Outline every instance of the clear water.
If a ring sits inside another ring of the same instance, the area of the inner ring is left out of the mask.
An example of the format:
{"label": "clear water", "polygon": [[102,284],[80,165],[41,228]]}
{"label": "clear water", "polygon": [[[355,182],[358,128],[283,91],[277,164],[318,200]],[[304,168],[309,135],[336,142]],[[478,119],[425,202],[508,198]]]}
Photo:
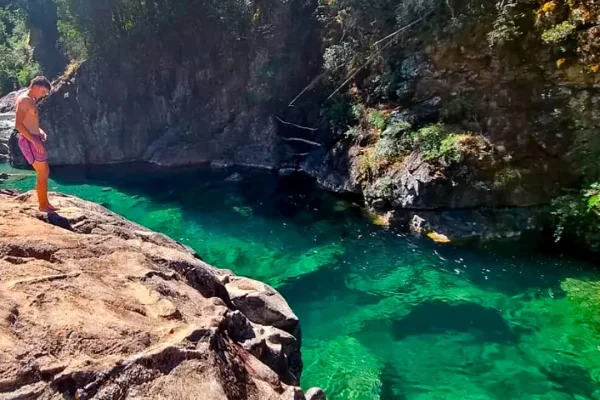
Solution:
{"label": "clear water", "polygon": [[[321,386],[333,400],[384,399],[507,399],[600,399],[600,276],[590,264],[538,254],[515,255],[440,246],[368,224],[356,206],[308,188],[297,181],[281,181],[268,174],[242,172],[243,182],[224,181],[231,172],[205,170],[147,174],[128,166],[93,171],[65,170],[56,172],[50,188],[97,202],[130,219],[191,246],[209,263],[270,283],[285,296],[301,320],[303,328],[304,387]],[[0,165],[0,171],[18,173],[0,186],[27,189],[33,186],[32,174]]]}

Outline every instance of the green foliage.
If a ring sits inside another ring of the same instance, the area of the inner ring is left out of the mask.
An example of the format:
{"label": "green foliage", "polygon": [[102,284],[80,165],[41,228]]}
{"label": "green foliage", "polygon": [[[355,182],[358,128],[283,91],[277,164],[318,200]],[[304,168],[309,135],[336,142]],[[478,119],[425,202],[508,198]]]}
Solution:
{"label": "green foliage", "polygon": [[471,117],[476,107],[476,100],[474,97],[467,94],[459,94],[444,102],[440,111],[441,118],[445,121],[453,121],[460,122],[462,119]]}
{"label": "green foliage", "polygon": [[496,7],[497,15],[493,23],[492,29],[487,36],[490,46],[500,45],[504,43],[512,41],[522,35],[522,31],[519,27],[519,20],[525,17],[525,13],[519,8],[520,2],[519,0],[496,1]]}
{"label": "green foliage", "polygon": [[[597,182],[592,184],[587,188],[577,193],[573,193],[561,196],[552,201],[552,214],[555,220],[555,236],[556,242],[560,240],[566,231],[576,234],[580,238],[588,239],[592,237],[600,239],[600,183]],[[596,249],[600,248],[600,243],[596,240],[591,243]]]}
{"label": "green foliage", "polygon": [[27,63],[19,70],[17,75],[19,84],[21,87],[25,87],[29,85],[30,81],[36,76],[40,75],[42,73],[40,65],[37,62],[31,61]]}
{"label": "green foliage", "polygon": [[389,136],[384,136],[375,144],[375,156],[378,161],[381,162],[392,160],[392,159],[401,155],[403,151],[402,142],[393,137]]}
{"label": "green foliage", "polygon": [[467,150],[462,142],[473,141],[473,136],[468,133],[451,133],[446,130],[443,124],[440,123],[428,125],[418,130],[413,130],[410,124],[406,122],[397,122],[392,124],[382,133],[381,137],[375,145],[374,152],[371,156],[374,157],[374,162],[380,164],[393,161],[394,159],[405,155],[414,150],[420,151],[426,161],[441,161],[449,163],[459,163],[463,161]]}
{"label": "green foliage", "polygon": [[360,178],[367,181],[371,181],[378,173],[378,163],[375,155],[373,150],[368,148],[364,152],[359,159],[359,174]]}
{"label": "green foliage", "polygon": [[507,166],[495,172],[494,181],[494,185],[499,188],[510,186],[510,185],[520,181],[522,178],[524,171],[518,168],[511,166]]}
{"label": "green foliage", "polygon": [[23,85],[28,85],[30,78],[39,73],[40,69],[39,65],[33,62],[32,51],[28,44],[28,32],[25,25],[25,14],[20,10],[13,8],[0,8],[0,54],[3,54],[0,58],[0,95],[13,90],[13,85],[17,83]]}
{"label": "green foliage", "polygon": [[444,159],[449,162],[458,162],[462,161],[464,155],[460,143],[466,134],[456,134],[447,132],[442,124],[439,123],[426,126],[413,133],[411,137],[413,147],[418,148],[421,152],[426,160],[435,160]]}
{"label": "green foliage", "polygon": [[238,39],[249,34],[251,30],[263,16],[254,3],[237,0],[214,1],[210,0],[150,0],[146,1],[128,0],[107,0],[103,1],[87,0],[57,0],[60,18],[61,41],[71,56],[76,59],[86,57],[89,52],[104,52],[104,55],[113,54],[115,45],[122,47],[142,38],[152,38],[163,33],[184,34],[197,27],[210,31],[210,24],[218,24]]}
{"label": "green foliage", "polygon": [[71,14],[66,4],[65,0],[57,0],[59,20],[57,26],[60,37],[59,41],[64,53],[67,55],[70,60],[82,61],[88,57],[89,52],[87,39],[83,32],[77,29],[76,20]]}
{"label": "green foliage", "polygon": [[348,140],[355,140],[359,137],[361,133],[361,129],[358,127],[351,127],[345,132],[344,133],[345,138]]}
{"label": "green foliage", "polygon": [[382,135],[388,137],[393,137],[397,139],[401,138],[406,134],[412,131],[412,125],[405,121],[398,121],[391,124],[383,131]]}
{"label": "green foliage", "polygon": [[544,42],[549,43],[558,43],[568,38],[575,31],[576,27],[574,23],[570,21],[564,21],[543,32],[541,37]]}
{"label": "green foliage", "polygon": [[353,58],[356,54],[356,50],[352,43],[343,43],[341,44],[336,44],[326,48],[323,57],[324,62],[323,65],[324,69],[328,71],[333,72],[351,63]]}
{"label": "green foliage", "polygon": [[365,113],[365,109],[364,105],[360,104],[361,103],[357,103],[352,105],[352,113],[354,117],[358,120],[359,120],[362,118]]}
{"label": "green foliage", "polygon": [[579,174],[588,182],[596,180],[600,175],[600,135],[598,135],[596,128],[590,127],[576,132],[574,142],[572,148],[573,158]]}
{"label": "green foliage", "polygon": [[413,127],[407,122],[402,121],[400,122],[394,122],[382,132],[381,139],[375,144],[375,157],[380,162],[389,161],[406,153],[410,148],[410,143],[406,142],[409,135]]}
{"label": "green foliage", "polygon": [[338,96],[324,106],[321,111],[321,117],[327,121],[334,133],[342,133],[347,131],[348,127],[353,126],[357,121],[354,115],[355,110],[348,97],[344,96]]}
{"label": "green foliage", "polygon": [[380,130],[381,131],[383,131],[386,127],[388,123],[389,118],[385,116],[382,112],[376,110],[371,113],[369,121],[371,125]]}
{"label": "green foliage", "polygon": [[369,188],[371,195],[376,198],[389,199],[394,198],[394,192],[396,188],[396,184],[393,178],[389,176],[383,176],[375,181]]}
{"label": "green foliage", "polygon": [[450,162],[459,163],[463,160],[464,154],[460,144],[461,135],[454,134],[450,134],[443,138],[439,147],[438,154],[436,158],[444,158]]}

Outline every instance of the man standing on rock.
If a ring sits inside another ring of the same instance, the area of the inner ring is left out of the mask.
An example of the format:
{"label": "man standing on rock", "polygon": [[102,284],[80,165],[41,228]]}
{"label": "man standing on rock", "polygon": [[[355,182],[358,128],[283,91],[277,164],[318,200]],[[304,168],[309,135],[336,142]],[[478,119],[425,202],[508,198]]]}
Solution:
{"label": "man standing on rock", "polygon": [[48,189],[49,167],[47,161],[47,154],[43,144],[47,139],[46,133],[39,126],[39,113],[36,101],[45,96],[51,91],[51,85],[48,79],[42,76],[38,76],[32,80],[28,89],[17,97],[16,104],[16,120],[15,127],[20,133],[18,145],[29,164],[33,166],[37,174],[36,188],[38,196],[39,206],[40,211],[45,212],[51,212],[57,210],[49,202],[47,193]]}

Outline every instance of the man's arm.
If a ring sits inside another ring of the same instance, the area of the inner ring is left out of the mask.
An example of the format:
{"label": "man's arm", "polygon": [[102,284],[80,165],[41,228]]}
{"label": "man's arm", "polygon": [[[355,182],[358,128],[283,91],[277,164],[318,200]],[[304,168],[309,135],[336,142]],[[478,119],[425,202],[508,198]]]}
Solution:
{"label": "man's arm", "polygon": [[35,105],[32,99],[26,97],[22,97],[17,100],[16,109],[16,114],[15,127],[19,132],[22,135],[29,141],[33,144],[37,152],[41,154],[44,151],[39,142],[34,139],[34,135],[30,133],[24,123],[25,118],[32,110]]}

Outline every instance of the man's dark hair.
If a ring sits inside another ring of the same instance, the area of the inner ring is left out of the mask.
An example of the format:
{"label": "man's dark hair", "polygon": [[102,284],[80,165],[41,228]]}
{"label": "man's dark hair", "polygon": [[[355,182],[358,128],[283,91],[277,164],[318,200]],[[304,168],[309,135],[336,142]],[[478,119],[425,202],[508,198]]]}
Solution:
{"label": "man's dark hair", "polygon": [[31,80],[29,88],[33,88],[35,86],[41,86],[45,88],[49,91],[51,90],[51,84],[49,80],[44,76],[37,76]]}

